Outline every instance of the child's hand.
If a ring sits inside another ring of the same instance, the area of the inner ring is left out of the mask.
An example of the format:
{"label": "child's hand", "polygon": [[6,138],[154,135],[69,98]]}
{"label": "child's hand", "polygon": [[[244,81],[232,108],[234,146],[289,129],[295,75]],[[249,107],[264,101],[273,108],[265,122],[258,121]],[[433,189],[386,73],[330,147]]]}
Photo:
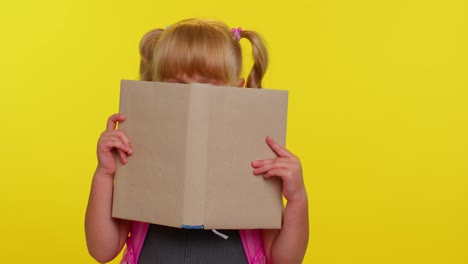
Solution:
{"label": "child's hand", "polygon": [[107,129],[101,135],[98,141],[97,149],[98,165],[97,171],[101,171],[105,175],[113,176],[116,169],[115,150],[117,151],[121,161],[124,165],[127,161],[127,156],[132,154],[133,150],[132,150],[130,142],[127,135],[123,132],[115,129],[117,125],[117,122],[122,122],[126,119],[123,115],[115,114],[110,116],[107,123]]}
{"label": "child's hand", "polygon": [[270,147],[279,157],[275,159],[259,160],[251,162],[254,168],[253,173],[257,175],[263,174],[264,178],[268,178],[276,176],[281,178],[283,182],[283,195],[289,202],[296,200],[306,198],[306,192],[303,180],[301,163],[299,159],[285,148],[281,146],[268,136],[265,140]]}

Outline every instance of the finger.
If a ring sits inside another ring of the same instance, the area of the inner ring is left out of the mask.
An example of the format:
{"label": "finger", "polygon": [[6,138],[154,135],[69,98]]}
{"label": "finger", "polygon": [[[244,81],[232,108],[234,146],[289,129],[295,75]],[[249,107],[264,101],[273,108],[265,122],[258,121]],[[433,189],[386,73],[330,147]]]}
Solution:
{"label": "finger", "polygon": [[263,166],[265,164],[272,163],[276,161],[288,162],[291,161],[291,158],[279,157],[280,158],[272,159],[259,160],[253,161],[251,163],[253,167],[256,167]]}
{"label": "finger", "polygon": [[125,153],[128,155],[130,155],[132,154],[132,150],[130,146],[128,145],[123,141],[119,138],[113,138],[113,143],[116,149]]}
{"label": "finger", "polygon": [[116,137],[110,137],[103,139],[102,144],[99,144],[101,149],[105,151],[110,151],[115,148],[116,149],[120,150],[130,155],[132,154],[132,149],[121,140],[120,138]]}
{"label": "finger", "polygon": [[290,170],[285,168],[277,168],[270,170],[262,176],[264,176],[264,178],[268,178],[276,176],[282,178],[283,180],[287,178],[289,176],[290,172]]}
{"label": "finger", "polygon": [[290,165],[289,163],[283,162],[277,162],[273,163],[265,164],[265,165],[254,169],[253,172],[254,174],[259,175],[257,174],[262,174],[271,170],[279,168],[289,169]]}
{"label": "finger", "polygon": [[121,140],[128,148],[129,154],[130,154],[133,152],[131,143],[128,136],[122,131],[116,130],[108,130],[104,132],[103,131],[102,137],[107,138],[117,138]]}
{"label": "finger", "polygon": [[107,126],[107,130],[114,130],[116,127],[118,122],[123,122],[125,119],[126,118],[122,115],[117,113],[112,115],[108,118]]}
{"label": "finger", "polygon": [[126,153],[125,153],[121,150],[119,148],[118,153],[120,157],[120,159],[123,164],[127,163],[128,159],[127,161],[127,157]]}
{"label": "finger", "polygon": [[266,139],[267,144],[268,144],[273,151],[280,157],[286,157],[290,158],[295,156],[294,155],[286,149],[274,141],[271,137],[267,136]]}

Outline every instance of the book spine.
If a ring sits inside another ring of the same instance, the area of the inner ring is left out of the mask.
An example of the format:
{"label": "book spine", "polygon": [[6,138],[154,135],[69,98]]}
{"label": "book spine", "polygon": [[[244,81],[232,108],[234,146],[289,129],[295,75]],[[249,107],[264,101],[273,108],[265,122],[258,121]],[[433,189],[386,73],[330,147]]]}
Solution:
{"label": "book spine", "polygon": [[207,156],[209,117],[209,108],[208,95],[204,89],[190,87],[190,92],[188,112],[188,121],[186,139],[187,144],[186,153],[186,167],[184,192],[183,225],[188,226],[200,226],[204,225],[205,207],[205,181],[207,170]]}

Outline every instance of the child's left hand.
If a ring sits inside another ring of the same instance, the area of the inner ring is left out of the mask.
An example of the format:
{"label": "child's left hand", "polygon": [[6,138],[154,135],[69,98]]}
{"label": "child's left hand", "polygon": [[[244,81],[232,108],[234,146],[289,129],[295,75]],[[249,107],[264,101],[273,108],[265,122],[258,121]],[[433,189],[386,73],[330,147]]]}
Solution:
{"label": "child's left hand", "polygon": [[274,159],[270,159],[253,161],[252,166],[254,167],[253,174],[258,175],[263,174],[264,178],[279,177],[283,180],[283,195],[289,202],[305,198],[307,197],[302,174],[302,169],[300,159],[269,137],[267,137],[266,141],[270,148],[279,156]]}

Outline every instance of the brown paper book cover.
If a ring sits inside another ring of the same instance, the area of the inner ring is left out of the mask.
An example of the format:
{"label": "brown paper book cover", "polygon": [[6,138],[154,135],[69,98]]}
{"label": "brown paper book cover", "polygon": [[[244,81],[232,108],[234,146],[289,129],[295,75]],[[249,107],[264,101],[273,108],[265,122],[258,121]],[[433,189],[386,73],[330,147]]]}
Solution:
{"label": "brown paper book cover", "polygon": [[120,113],[126,116],[126,121],[118,125],[129,137],[134,151],[124,166],[117,158],[118,167],[114,178],[113,217],[152,223],[182,228],[229,229],[281,228],[282,215],[282,189],[281,180],[277,178],[265,179],[260,176],[254,176],[250,161],[277,157],[264,140],[269,135],[284,147],[286,134],[288,91],[214,86],[207,84],[181,84],[122,80],[120,96]]}

